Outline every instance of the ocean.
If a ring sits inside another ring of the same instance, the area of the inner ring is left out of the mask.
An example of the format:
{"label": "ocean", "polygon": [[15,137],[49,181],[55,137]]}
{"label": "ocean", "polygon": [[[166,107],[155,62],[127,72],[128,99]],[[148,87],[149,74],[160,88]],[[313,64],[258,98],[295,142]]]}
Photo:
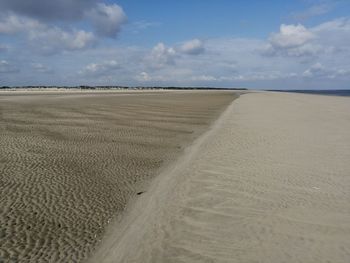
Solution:
{"label": "ocean", "polygon": [[269,90],[271,91],[288,92],[302,93],[309,94],[325,95],[334,96],[350,96],[350,90]]}

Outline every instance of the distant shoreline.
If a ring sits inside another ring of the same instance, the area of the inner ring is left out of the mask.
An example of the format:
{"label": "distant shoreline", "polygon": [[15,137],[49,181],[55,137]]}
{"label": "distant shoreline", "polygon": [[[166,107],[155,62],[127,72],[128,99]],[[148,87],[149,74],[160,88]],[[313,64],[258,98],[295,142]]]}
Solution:
{"label": "distant shoreline", "polygon": [[128,86],[88,86],[83,85],[79,86],[11,86],[0,86],[0,90],[7,90],[5,91],[12,90],[14,91],[19,90],[247,90],[247,88],[228,88],[206,87],[178,87],[172,86],[164,87],[156,86],[152,87],[134,86],[136,87]]}
{"label": "distant shoreline", "polygon": [[267,91],[282,92],[288,92],[297,93],[308,94],[319,95],[338,96],[350,96],[350,90],[348,89],[342,90],[269,90]]}
{"label": "distant shoreline", "polygon": [[[145,86],[91,86],[82,85],[78,86],[0,86],[0,92],[3,91],[133,91],[137,90],[148,91],[175,90],[183,91],[184,90],[213,90],[236,91],[246,91],[250,89],[246,88],[229,88],[207,87],[182,87],[170,86],[166,87],[156,86],[153,87],[149,86],[143,87]],[[318,95],[339,96],[350,96],[350,89],[320,90],[288,89],[290,90],[274,89],[264,89],[260,91],[281,92],[286,92],[308,94]],[[251,89],[253,91],[255,89]]]}

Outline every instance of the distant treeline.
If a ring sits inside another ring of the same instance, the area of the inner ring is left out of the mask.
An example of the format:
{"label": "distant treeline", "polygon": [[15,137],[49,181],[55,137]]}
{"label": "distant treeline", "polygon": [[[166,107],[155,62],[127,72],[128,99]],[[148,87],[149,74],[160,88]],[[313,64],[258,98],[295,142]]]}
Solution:
{"label": "distant treeline", "polygon": [[171,87],[173,86],[167,87],[156,87],[158,86],[150,87],[146,87],[138,86],[134,87],[122,86],[88,86],[82,85],[80,86],[19,86],[15,87],[5,86],[0,86],[0,89],[71,89],[92,90],[102,90],[117,89],[124,90],[122,89],[129,90],[157,90],[161,89],[166,90],[246,90],[246,88],[228,88],[206,87]]}

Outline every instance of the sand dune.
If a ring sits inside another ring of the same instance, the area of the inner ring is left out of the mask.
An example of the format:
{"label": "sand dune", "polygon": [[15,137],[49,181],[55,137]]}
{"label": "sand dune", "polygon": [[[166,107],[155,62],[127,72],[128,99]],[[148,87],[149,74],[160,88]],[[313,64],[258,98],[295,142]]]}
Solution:
{"label": "sand dune", "polygon": [[182,153],[184,147],[206,130],[208,126],[236,96],[231,92],[85,92],[7,92],[0,94],[0,262],[77,262],[86,258],[101,238],[105,228],[111,220],[122,213],[128,201],[147,189],[146,185],[162,168]]}
{"label": "sand dune", "polygon": [[350,256],[350,98],[280,93],[250,93],[242,96],[230,106],[211,130],[200,138],[195,143],[176,164],[155,179],[148,193],[140,197],[128,211],[122,222],[113,226],[90,262],[309,262],[349,262]]}

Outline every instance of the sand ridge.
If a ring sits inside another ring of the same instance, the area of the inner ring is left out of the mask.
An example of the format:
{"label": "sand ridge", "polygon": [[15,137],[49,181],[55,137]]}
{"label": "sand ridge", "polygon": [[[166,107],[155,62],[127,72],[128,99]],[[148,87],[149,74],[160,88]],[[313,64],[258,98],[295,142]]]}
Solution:
{"label": "sand ridge", "polygon": [[139,199],[129,213],[124,225],[116,225],[90,262],[341,262],[346,263],[350,257],[350,165],[348,161],[350,157],[350,102],[349,98],[267,92],[246,94],[234,102],[225,112],[212,130],[203,136],[173,168],[157,178],[149,194]]}
{"label": "sand ridge", "polygon": [[150,92],[68,93],[21,93],[0,95],[0,200],[1,204],[0,217],[0,260],[26,262],[72,262],[81,261],[87,257],[101,238],[105,228],[112,219],[122,213],[128,201],[138,193],[144,191],[149,180],[165,165],[173,160],[182,152],[184,147],[205,130],[208,126],[236,96],[231,92],[177,92]]}

